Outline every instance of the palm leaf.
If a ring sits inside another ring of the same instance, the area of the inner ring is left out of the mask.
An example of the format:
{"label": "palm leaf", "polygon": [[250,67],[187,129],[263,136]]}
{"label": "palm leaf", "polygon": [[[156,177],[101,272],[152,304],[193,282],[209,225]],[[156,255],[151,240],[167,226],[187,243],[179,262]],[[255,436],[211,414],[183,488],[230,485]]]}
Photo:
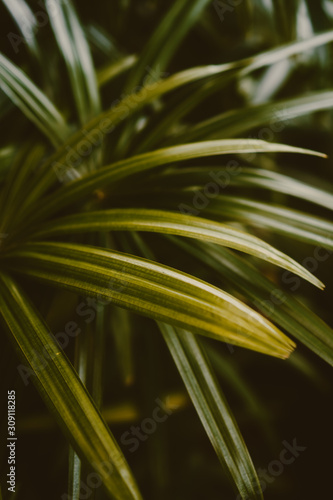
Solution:
{"label": "palm leaf", "polygon": [[[1,317],[3,322],[10,331],[12,339],[24,364],[35,372],[34,382],[45,401],[58,420],[63,430],[67,434],[73,445],[82,458],[86,459],[102,480],[109,493],[119,500],[142,499],[126,462],[117,444],[71,365],[55,340],[50,334],[46,325],[27,297],[10,276],[1,272],[0,281],[0,287]],[[16,315],[19,308],[21,315]]]}
{"label": "palm leaf", "polygon": [[209,3],[209,0],[181,0],[174,3],[154,32],[147,45],[141,54],[140,58],[133,70],[129,78],[127,85],[127,91],[131,92],[141,81],[147,71],[147,67],[158,67],[158,69],[163,71],[179,45],[188,32],[197,20],[202,12]]}
{"label": "palm leaf", "polygon": [[261,488],[255,469],[236,422],[216,379],[213,371],[202,347],[194,335],[189,332],[179,329],[175,330],[169,325],[158,323],[171,354],[208,436],[221,463],[224,467],[231,481],[235,484],[243,499],[262,499]]}
{"label": "palm leaf", "polygon": [[213,200],[211,205],[207,209],[208,213],[221,216],[225,219],[240,220],[252,226],[265,227],[278,234],[282,234],[292,238],[312,244],[323,246],[324,248],[333,249],[333,223],[320,218],[288,208],[241,198],[225,196],[218,200]]}
{"label": "palm leaf", "polygon": [[71,500],[80,500],[81,492],[81,480],[82,468],[81,461],[79,457],[75,452],[71,446],[69,452],[69,464],[68,487],[68,495]]}
{"label": "palm leaf", "polygon": [[157,210],[131,209],[112,209],[95,212],[85,212],[81,214],[66,217],[47,224],[47,228],[39,230],[34,237],[41,239],[46,237],[100,231],[146,231],[177,235],[216,243],[245,252],[273,263],[303,277],[320,288],[324,288],[322,283],[311,275],[307,270],[291,259],[263,241],[249,234],[227,225],[216,223],[210,220],[182,214]]}
{"label": "palm leaf", "polygon": [[36,20],[33,12],[25,0],[2,0],[14,20],[22,35],[21,37],[14,33],[9,33],[7,36],[10,41],[15,53],[17,53],[23,40],[27,46],[31,54],[38,59],[40,58],[40,52],[35,35],[35,33],[37,26]]}
{"label": "palm leaf", "polygon": [[25,194],[27,186],[30,176],[34,169],[38,167],[45,154],[45,147],[37,143],[33,145],[27,144],[25,146],[21,146],[17,155],[11,163],[11,167],[6,178],[0,197],[0,208],[2,213],[1,224],[2,231],[6,231],[8,227],[18,211],[21,204],[21,196]]}
{"label": "palm leaf", "polygon": [[[217,65],[212,65],[185,70],[160,81],[145,86],[125,98],[117,105],[93,119],[81,130],[71,136],[43,166],[44,174],[40,176],[37,186],[32,190],[29,200],[40,196],[54,181],[54,174],[51,167],[56,162],[64,165],[69,149],[76,149],[83,139],[87,139],[94,144],[94,132],[101,130],[104,137],[123,121],[149,103],[165,94],[190,83],[205,79],[210,79],[221,73],[224,78],[224,73],[233,70],[242,70],[245,74],[283,59],[329,42],[333,41],[333,30],[302,41],[286,45],[243,60]],[[197,103],[202,101],[206,94],[210,95],[215,88],[221,88],[221,83],[217,79],[217,83],[208,82],[208,93],[204,88],[200,88],[196,95],[191,95],[189,104],[183,100],[181,106],[175,110],[176,118],[173,112],[169,112],[167,120],[168,125],[174,122],[185,113],[190,111]],[[239,71],[236,75],[242,76],[243,72]]]}
{"label": "palm leaf", "polygon": [[24,72],[7,59],[4,55],[0,54],[0,87],[3,91],[26,116],[29,120],[33,122],[48,139],[55,145],[60,145],[69,134],[69,128],[61,114],[43,92],[37,88]]}
{"label": "palm leaf", "polygon": [[[169,210],[177,208],[182,214],[197,214],[201,212],[204,217],[225,221],[230,224],[230,222],[239,221],[249,226],[269,229],[273,233],[281,234],[290,238],[316,245],[329,249],[333,249],[333,224],[322,218],[289,208],[268,203],[255,201],[237,196],[219,196],[209,200],[209,203],[200,210],[196,209],[193,200],[200,190],[193,191],[187,190],[157,190],[151,189],[147,191],[139,192],[132,198],[131,204],[140,204],[149,200],[149,205]],[[331,202],[329,193],[324,193],[321,204],[325,206]],[[211,179],[206,173],[206,180]]]}
{"label": "palm leaf", "polygon": [[[196,410],[201,421],[218,457],[230,480],[234,484],[241,494],[242,498],[262,498],[261,487],[251,459],[240,432],[207,358],[204,350],[200,343],[193,334],[184,330],[174,328],[164,323],[158,322],[159,327]],[[147,247],[137,233],[133,233],[134,242],[142,254],[146,257],[155,260],[151,249]]]}
{"label": "palm leaf", "polygon": [[268,130],[263,131],[273,137],[276,133],[288,125],[288,121],[296,117],[315,112],[328,109],[333,107],[333,91],[321,91],[305,96],[271,103],[245,107],[240,109],[232,110],[214,117],[198,124],[182,133],[178,133],[175,138],[172,137],[165,143],[170,144],[195,141],[199,140],[214,139],[224,136],[223,138],[239,136],[256,127],[269,124]]}
{"label": "palm leaf", "polygon": [[43,243],[27,244],[21,250],[12,251],[5,260],[14,270],[54,286],[65,288],[74,292],[108,299],[114,304],[162,321],[214,338],[280,357],[286,357],[294,345],[270,323],[230,295],[198,279],[166,266],[126,254],[76,244],[54,243]]}
{"label": "palm leaf", "polygon": [[[163,71],[174,54],[177,48],[190,29],[197,20],[204,9],[211,2],[208,0],[177,0],[172,6],[156,29],[142,53],[140,58],[130,74],[127,84],[125,88],[127,92],[132,93],[136,86],[141,83],[145,76],[145,82],[152,80],[151,74],[153,70]],[[117,143],[115,154],[116,158],[123,156],[128,147],[130,137],[133,133],[135,123],[127,123]]]}
{"label": "palm leaf", "polygon": [[243,296],[247,297],[251,304],[291,335],[304,344],[333,367],[333,330],[318,317],[314,312],[297,300],[291,291],[299,288],[299,282],[287,273],[283,278],[283,282],[287,285],[292,285],[291,290],[283,290],[278,286],[270,281],[247,261],[229,250],[209,244],[202,245],[199,241],[194,246],[173,237],[169,237],[176,244],[197,258],[220,275],[223,282],[227,280],[234,289],[241,292]]}
{"label": "palm leaf", "polygon": [[246,168],[242,168],[242,170],[235,178],[231,180],[231,183],[238,186],[243,186],[255,188],[263,188],[295,197],[328,209],[333,211],[333,194],[313,186],[292,177],[284,175],[280,173],[264,169]]}
{"label": "palm leaf", "polygon": [[[180,101],[176,99],[176,103],[170,110],[170,105],[167,106],[167,110],[165,116],[160,117],[158,122],[154,128],[150,131],[149,136],[140,140],[139,147],[135,150],[136,154],[149,150],[160,144],[162,138],[166,136],[168,130],[204,101],[216,93],[222,91],[227,84],[237,79],[241,80],[245,76],[261,68],[275,64],[287,58],[319,46],[323,44],[329,43],[333,40],[331,31],[314,36],[308,39],[295,42],[281,46],[242,60],[236,61],[227,68],[228,72],[222,72],[221,75],[216,74],[215,79],[210,79],[202,84],[189,94],[184,96]],[[207,124],[209,127],[210,121]]]}
{"label": "palm leaf", "polygon": [[128,55],[120,58],[120,59],[110,63],[98,70],[97,75],[97,79],[99,87],[102,87],[109,83],[110,81],[119,76],[131,68],[135,64],[137,60],[137,56],[133,55]]}
{"label": "palm leaf", "polygon": [[[101,111],[100,101],[97,80],[89,47],[82,27],[79,21],[75,10],[70,0],[53,0],[54,5],[46,1],[46,6],[57,43],[64,59],[70,79],[73,93],[82,125]],[[52,11],[56,8],[57,15],[52,15]]]}
{"label": "palm leaf", "polygon": [[226,187],[231,186],[260,189],[265,189],[280,193],[286,194],[331,210],[333,210],[333,194],[327,190],[321,189],[314,185],[317,179],[312,179],[312,184],[306,183],[287,175],[274,171],[261,168],[238,166],[234,170],[223,167],[218,168],[215,166],[209,167],[208,165],[204,167],[184,167],[180,169],[173,168],[145,180],[144,186],[140,185],[136,186],[136,194],[143,193],[147,196],[152,196],[157,192],[162,192],[170,189],[191,188],[204,189],[208,181],[211,182],[212,176],[219,179],[220,175],[221,189],[224,181]]}
{"label": "palm leaf", "polygon": [[[97,189],[103,189],[115,182],[133,175],[137,173],[141,174],[156,167],[190,159],[209,156],[244,153],[282,152],[311,154],[325,158],[323,154],[303,149],[285,145],[270,143],[264,141],[249,139],[228,139],[230,140],[211,141],[180,145],[155,151],[132,157],[104,167],[72,183],[62,187],[45,201],[41,210],[37,215],[34,204],[30,204],[30,210],[23,215],[34,222],[54,213],[78,201],[83,200]],[[28,195],[25,204],[21,209],[31,201]],[[34,211],[34,216],[29,212]]]}

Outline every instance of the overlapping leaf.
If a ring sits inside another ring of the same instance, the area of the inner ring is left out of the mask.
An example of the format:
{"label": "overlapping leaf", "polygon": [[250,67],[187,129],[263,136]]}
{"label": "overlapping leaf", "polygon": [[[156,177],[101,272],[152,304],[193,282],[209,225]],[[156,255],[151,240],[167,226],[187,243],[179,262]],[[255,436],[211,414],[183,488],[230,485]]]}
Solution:
{"label": "overlapping leaf", "polygon": [[319,245],[329,249],[333,249],[333,224],[327,220],[297,211],[296,210],[243,198],[224,196],[223,199],[215,200],[206,211],[213,214],[222,215],[224,219],[240,220],[250,225],[269,228],[272,231],[280,234],[316,245]]}
{"label": "overlapping leaf", "polygon": [[[146,172],[160,166],[191,159],[227,154],[283,152],[309,154],[325,157],[323,154],[299,148],[252,139],[231,139],[227,140],[210,141],[181,145],[162,149],[129,158],[104,167],[88,175],[83,178],[65,186],[58,190],[43,203],[43,208],[37,212],[35,204],[30,204],[29,210],[23,216],[34,222],[52,214],[76,202],[85,200],[87,196],[91,196],[96,189],[105,189],[113,183],[136,174]],[[26,198],[25,205],[29,204],[30,196]]]}
{"label": "overlapping leaf", "polygon": [[[239,291],[250,300],[251,304],[291,335],[304,344],[328,363],[333,366],[333,330],[310,309],[297,300],[293,293],[300,288],[300,282],[288,273],[284,276],[283,282],[288,289],[283,289],[273,283],[255,269],[251,263],[230,251],[226,249],[210,244],[203,245],[198,242],[195,246],[169,236],[175,244],[199,259],[205,264],[221,275],[221,279],[230,283],[233,288]],[[326,261],[329,255],[321,255],[322,262]]]}
{"label": "overlapping leaf", "polygon": [[[136,94],[131,93],[118,104],[109,110],[102,113],[91,121],[81,130],[71,136],[43,166],[44,175],[40,176],[39,181],[29,196],[29,200],[38,198],[55,180],[52,165],[56,162],[67,165],[66,158],[70,149],[75,149],[84,140],[88,139],[93,145],[95,131],[101,131],[104,137],[111,132],[121,122],[155,99],[181,87],[189,83],[205,79],[210,79],[215,76],[233,70],[239,70],[237,74],[242,75],[278,61],[317,46],[331,42],[333,38],[333,31],[328,31],[310,39],[297,42],[271,50],[253,57],[230,63],[193,68],[178,73],[160,81],[145,85]],[[182,109],[188,112],[207,94],[204,89],[199,88],[198,95],[190,97],[190,105],[186,105],[186,102],[182,102],[181,108],[174,111],[179,119]],[[171,110],[166,122],[173,123],[176,119]],[[208,81],[208,96],[212,91]],[[217,88],[222,85],[218,81]]]}
{"label": "overlapping leaf", "polygon": [[35,375],[33,379],[42,396],[54,414],[80,456],[88,461],[102,480],[108,492],[118,500],[140,500],[141,496],[126,461],[120,449],[70,363],[55,340],[49,332],[47,326],[26,295],[8,274],[0,273],[0,285],[1,319],[11,333],[14,344],[27,370],[33,370]]}
{"label": "overlapping leaf", "polygon": [[296,117],[315,112],[331,108],[333,107],[333,91],[321,91],[306,96],[255,106],[244,107],[215,116],[188,129],[184,133],[180,133],[170,139],[167,143],[173,143],[189,142],[199,140],[233,137],[239,136],[256,127],[267,124],[269,126],[261,132],[264,136],[273,137],[287,126],[289,120]]}
{"label": "overlapping leaf", "polygon": [[[159,327],[200,419],[220,461],[230,480],[236,487],[244,499],[249,498],[257,499],[262,498],[261,487],[253,464],[236,422],[226,400],[216,379],[214,372],[198,339],[191,333],[161,322],[157,322]],[[156,260],[151,250],[137,233],[132,234],[136,246],[145,257]]]}
{"label": "overlapping leaf", "polygon": [[[46,2],[46,6],[54,33],[58,44],[66,64],[70,79],[72,88],[82,125],[101,111],[100,101],[97,81],[89,46],[85,37],[84,31],[79,21],[75,10],[70,0],[52,0],[52,2]],[[56,10],[56,14],[52,13]]]}
{"label": "overlapping leaf", "polygon": [[28,4],[23,0],[2,0],[8,10],[15,21],[22,35],[22,37],[15,33],[10,32],[7,36],[16,54],[19,51],[22,43],[27,45],[28,49],[34,57],[40,58],[40,53],[35,34],[37,23],[35,16]]}
{"label": "overlapping leaf", "polygon": [[315,187],[315,179],[313,179],[313,184],[303,182],[289,175],[285,175],[279,172],[262,168],[247,167],[240,165],[236,165],[231,168],[225,167],[184,167],[180,169],[173,168],[147,179],[143,185],[136,186],[136,193],[144,192],[148,196],[152,195],[156,192],[160,192],[167,189],[196,188],[199,190],[204,190],[205,186],[213,180],[218,180],[221,194],[225,188],[233,186],[270,190],[279,193],[287,194],[296,198],[333,210],[333,195],[328,189],[326,190]]}
{"label": "overlapping leaf", "polygon": [[54,105],[38,87],[30,80],[26,74],[3,55],[0,53],[0,87],[16,105],[48,138],[54,145],[58,145],[62,143],[64,139],[68,137],[70,129],[61,114]]}
{"label": "overlapping leaf", "polygon": [[303,267],[289,257],[258,238],[227,225],[214,222],[210,220],[187,215],[159,210],[129,209],[112,209],[95,212],[85,212],[81,214],[71,216],[49,223],[45,229],[38,232],[35,237],[42,240],[46,237],[100,231],[112,231],[116,230],[157,232],[188,237],[216,243],[248,253],[296,273],[322,289],[323,285]]}
{"label": "overlapping leaf", "polygon": [[23,274],[54,286],[59,286],[77,292],[108,299],[115,304],[151,317],[204,335],[283,358],[289,354],[293,344],[269,322],[232,296],[198,279],[169,267],[130,255],[77,244],[40,242],[26,244],[22,249],[13,251],[4,259],[10,267]]}
{"label": "overlapping leaf", "polygon": [[160,328],[175,363],[187,389],[197,412],[209,438],[221,463],[224,467],[231,481],[235,484],[244,500],[250,498],[254,500],[263,498],[258,477],[248,451],[232,413],[215,377],[214,373],[198,340],[189,332],[173,328],[169,325],[159,323]]}

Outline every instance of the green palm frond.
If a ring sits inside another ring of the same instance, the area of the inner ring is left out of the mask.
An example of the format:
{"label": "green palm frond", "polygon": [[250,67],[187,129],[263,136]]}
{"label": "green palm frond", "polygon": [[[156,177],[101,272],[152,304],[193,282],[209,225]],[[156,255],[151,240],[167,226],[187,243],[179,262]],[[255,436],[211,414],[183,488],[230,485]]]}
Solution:
{"label": "green palm frond", "polygon": [[[0,117],[4,130],[0,146],[0,313],[2,342],[13,370],[32,382],[63,433],[62,452],[54,461],[69,481],[56,481],[66,499],[80,500],[85,477],[91,475],[105,488],[90,492],[93,499],[173,498],[162,479],[167,472],[161,447],[148,462],[158,470],[150,490],[145,486],[143,466],[121,449],[124,441],[102,415],[106,403],[116,408],[120,399],[125,405],[118,419],[125,424],[134,416],[125,410],[134,386],[142,418],[156,396],[154,391],[173,391],[174,368],[163,358],[168,349],[183,384],[178,395],[179,413],[191,402],[227,477],[241,499],[263,499],[262,482],[241,433],[219,382],[224,375],[266,431],[270,425],[259,412],[265,405],[242,379],[241,363],[266,357],[287,359],[296,347],[294,339],[305,346],[303,367],[313,375],[312,353],[333,366],[333,333],[315,288],[332,287],[332,281],[322,268],[333,252],[333,191],[327,172],[331,113],[333,98],[330,81],[332,19],[325,1],[319,1],[322,24],[320,31],[310,2],[249,1],[222,14],[220,2],[176,0],[169,7],[159,2],[95,2],[96,14],[87,13],[88,4],[65,0],[39,1],[46,23],[40,27],[35,1],[3,0],[5,15],[14,22],[23,40],[13,58],[5,44],[0,55]],[[85,311],[92,318],[77,326],[67,352],[53,330],[84,307],[88,299],[93,306]],[[152,10],[148,36],[132,22],[140,12],[139,3]],[[222,345],[242,347],[240,358],[223,361]],[[24,478],[18,478],[17,499],[35,497]],[[238,55],[230,61],[228,49],[238,30],[243,30]],[[192,42],[205,48],[205,58],[187,51]],[[194,471],[192,480],[216,483],[212,469],[203,479]],[[126,40],[113,23],[116,18],[134,39]],[[218,24],[228,12],[237,18],[236,25]],[[257,17],[268,22],[256,39]],[[167,428],[174,440],[181,419]],[[305,10],[312,35],[304,36],[304,14]],[[195,498],[196,485],[185,498]],[[255,457],[255,443],[246,436]],[[329,292],[318,292],[325,302]]]}

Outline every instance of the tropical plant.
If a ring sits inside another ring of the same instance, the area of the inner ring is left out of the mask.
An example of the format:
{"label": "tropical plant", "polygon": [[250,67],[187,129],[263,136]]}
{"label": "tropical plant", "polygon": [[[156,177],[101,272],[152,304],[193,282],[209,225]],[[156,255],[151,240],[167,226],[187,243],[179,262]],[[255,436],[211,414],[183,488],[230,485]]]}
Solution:
{"label": "tropical plant", "polygon": [[[181,487],[178,497],[165,482],[166,433],[150,437],[153,463],[140,464],[127,451],[129,431],[117,439],[113,435],[146,417],[146,436],[131,441],[137,444],[155,430],[158,420],[148,419],[157,398],[160,412],[186,414],[190,400],[238,498],[262,499],[262,484],[221,387],[222,380],[231,385],[267,429],[263,410],[242,377],[239,358],[231,356],[237,346],[285,360],[299,342],[332,366],[333,362],[333,331],[316,313],[320,299],[309,289],[307,303],[300,299],[300,287],[304,280],[321,289],[325,285],[314,275],[333,252],[333,195],[324,177],[305,172],[307,167],[324,171],[328,166],[326,137],[333,99],[330,82],[331,43],[333,39],[331,2],[308,1],[272,2],[269,10],[265,1],[224,2],[203,0],[175,0],[169,7],[158,1],[77,3],[78,12],[70,0],[43,1],[3,0],[2,11],[8,25],[0,58],[2,135],[0,155],[1,207],[0,289],[3,379],[7,390],[12,379],[22,406],[17,408],[18,428],[39,441],[42,432],[49,433],[42,450],[57,449],[47,466],[58,472],[45,478],[46,484],[57,484],[57,493],[47,492],[48,498],[88,498],[142,499],[137,480],[146,498],[204,498],[220,498],[223,493],[202,487],[193,471],[194,490],[199,487],[198,497]],[[52,423],[41,408],[42,418],[28,412],[35,397],[32,382],[67,438],[54,442]],[[41,490],[18,475],[15,498],[36,498]],[[306,373],[314,371],[306,350],[304,354],[290,358]],[[181,390],[173,367],[164,354],[163,338],[187,391]],[[184,419],[177,429],[168,424],[168,434],[192,432]],[[306,130],[321,129],[320,144]],[[6,451],[4,447],[3,491],[7,472]],[[153,478],[151,488],[143,483],[146,476]],[[238,41],[240,49],[227,52]],[[245,359],[260,359],[250,352]],[[68,472],[68,489],[66,483],[64,461]],[[3,434],[7,437],[6,414]],[[68,460],[63,453],[69,444]]]}

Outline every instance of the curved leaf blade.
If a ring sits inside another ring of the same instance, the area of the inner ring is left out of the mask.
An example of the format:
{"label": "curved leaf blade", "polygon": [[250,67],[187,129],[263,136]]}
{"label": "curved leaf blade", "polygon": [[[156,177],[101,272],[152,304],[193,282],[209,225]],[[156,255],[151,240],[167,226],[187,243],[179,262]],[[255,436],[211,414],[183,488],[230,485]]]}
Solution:
{"label": "curved leaf blade", "polygon": [[142,79],[145,73],[147,67],[152,66],[163,70],[166,66],[184,37],[198,19],[205,7],[209,4],[210,0],[181,0],[174,3],[163,18],[161,23],[159,24],[142,53],[128,80],[127,87],[127,91],[131,91]]}
{"label": "curved leaf blade", "polygon": [[69,134],[69,128],[61,114],[52,103],[35,85],[22,70],[17,67],[2,54],[0,54],[0,87],[3,91],[26,116],[30,121],[34,123],[49,140],[56,146],[62,143]]}
{"label": "curved leaf blade", "polygon": [[333,210],[333,195],[332,193],[308,184],[292,177],[284,175],[278,172],[263,169],[247,168],[243,168],[241,173],[238,174],[236,178],[230,181],[236,185],[249,187],[262,188],[292,196],[331,210]]}
{"label": "curved leaf blade", "polygon": [[[101,107],[96,75],[89,46],[73,5],[70,0],[53,0],[52,5],[47,1],[46,6],[57,43],[64,59],[70,79],[73,93],[82,125],[92,118],[101,111]],[[57,15],[51,15],[56,7]]]}
{"label": "curved leaf blade", "polygon": [[[291,291],[285,290],[273,283],[260,273],[246,260],[227,249],[210,244],[203,244],[199,242],[191,245],[174,237],[168,236],[176,245],[193,255],[216,272],[235,289],[249,299],[250,303],[254,306],[264,315],[273,321],[289,334],[305,345],[333,367],[333,330],[310,309],[296,299]],[[286,283],[290,283],[288,275]],[[291,282],[295,287],[295,281]]]}
{"label": "curved leaf blade", "polygon": [[80,456],[86,459],[99,475],[110,495],[119,500],[141,500],[141,496],[126,461],[120,449],[70,363],[55,340],[50,334],[46,325],[25,294],[8,274],[0,273],[0,290],[1,318],[6,327],[10,330],[12,338],[20,356],[26,365],[35,372],[34,382],[48,406],[55,415],[64,431],[69,437]]}
{"label": "curved leaf blade", "polygon": [[233,137],[239,136],[252,129],[268,123],[272,123],[272,135],[275,129],[281,129],[290,119],[323,110],[329,109],[333,107],[333,91],[321,91],[302,97],[296,98],[237,109],[215,116],[188,129],[184,133],[180,133],[166,141],[166,144],[188,142],[202,140]]}
{"label": "curved leaf blade", "polygon": [[[42,217],[55,213],[69,205],[92,195],[93,191],[97,189],[104,189],[117,181],[138,173],[144,172],[160,166],[191,159],[219,155],[249,153],[280,152],[308,154],[326,158],[324,154],[300,148],[252,139],[228,139],[230,140],[208,141],[182,145],[161,149],[129,158],[104,167],[82,178],[64,186],[44,201],[42,210],[36,211],[36,207],[33,203],[29,210],[23,215],[28,219],[34,222]],[[28,196],[25,203],[28,204],[29,198]]]}
{"label": "curved leaf blade", "polygon": [[114,304],[131,310],[152,318],[185,328],[201,334],[279,357],[286,358],[294,346],[283,334],[261,316],[231,295],[203,281],[169,267],[148,260],[117,252],[76,244],[40,242],[26,244],[23,248],[11,251],[5,259],[6,263],[15,270],[27,276],[34,277],[53,286],[65,288],[78,293],[83,293],[107,299]]}
{"label": "curved leaf blade", "polygon": [[254,500],[263,499],[259,480],[250,456],[233,415],[217,381],[203,348],[193,334],[184,330],[174,329],[168,325],[159,322],[159,326],[164,338],[206,432],[222,465],[228,474],[230,480],[235,484],[244,500],[250,498]]}
{"label": "curved leaf blade", "polygon": [[138,186],[136,190],[139,193],[143,188],[148,196],[161,189],[161,185],[165,189],[183,188],[204,187],[210,179],[212,174],[220,175],[224,173],[230,186],[265,189],[280,193],[286,194],[326,208],[333,211],[333,193],[310,184],[311,185],[293,177],[271,170],[267,170],[263,168],[247,167],[241,166],[230,175],[230,171],[224,167],[219,168],[206,166],[204,167],[185,167],[180,170],[173,168],[149,179],[145,183],[144,187]]}
{"label": "curved leaf blade", "polygon": [[112,80],[120,75],[129,69],[134,65],[137,60],[137,56],[133,54],[127,55],[122,57],[116,61],[112,62],[98,70],[97,74],[97,78],[98,84],[100,88],[107,84]]}
{"label": "curved leaf blade", "polygon": [[[69,149],[76,148],[80,141],[101,128],[101,124],[108,122],[108,132],[111,124],[111,130],[145,105],[169,92],[192,82],[210,78],[235,69],[235,75],[250,72],[254,70],[307,50],[333,41],[333,29],[315,36],[310,39],[300,41],[276,48],[252,57],[229,63],[192,68],[178,73],[167,78],[143,87],[136,94],[131,94],[114,107],[93,119],[82,129],[69,138],[44,165],[44,172],[31,194],[32,198],[38,198],[55,180],[54,173],[51,167],[54,162],[64,163]],[[191,110],[193,106],[186,106],[182,103],[183,109]],[[199,89],[199,101],[204,89]],[[221,87],[221,83],[217,81],[217,88]]]}
{"label": "curved leaf blade", "polygon": [[[225,85],[234,79],[243,77],[260,68],[272,65],[287,58],[298,54],[320,45],[332,42],[332,31],[328,31],[307,39],[280,46],[239,61],[235,61],[227,74],[222,74],[213,80],[206,82],[193,92],[167,113],[165,117],[160,120],[155,128],[151,132],[149,137],[144,138],[139,147],[137,152],[142,152],[151,149],[158,144],[160,146],[160,138],[166,136],[168,131],[173,124],[178,122],[209,97],[222,90]],[[178,135],[173,138],[172,136],[162,145],[170,145],[178,142]],[[180,142],[186,142],[184,139]],[[187,132],[184,132],[185,137]]]}
{"label": "curved leaf blade", "polygon": [[77,215],[69,216],[48,223],[46,228],[37,232],[35,238],[40,240],[46,237],[98,231],[148,231],[194,238],[215,243],[245,252],[268,261],[297,274],[320,288],[325,286],[301,265],[275,248],[256,237],[225,224],[215,222],[211,220],[178,213],[160,210],[134,209],[112,209],[95,212],[85,212]]}
{"label": "curved leaf blade", "polygon": [[259,202],[250,199],[228,196],[224,196],[217,200],[213,200],[211,206],[207,209],[207,213],[213,214],[221,216],[225,219],[239,220],[250,226],[267,228],[276,233],[285,235],[291,238],[317,245],[321,245],[325,248],[333,249],[333,226],[332,222],[292,209],[276,205]]}
{"label": "curved leaf blade", "polygon": [[[34,14],[28,4],[23,0],[2,0],[18,27],[23,36],[24,40],[33,56],[40,59],[40,53],[35,34],[37,23]],[[14,33],[8,33],[7,37],[10,40],[15,52],[18,52],[18,46],[22,43],[22,39],[18,40],[20,37]]]}

